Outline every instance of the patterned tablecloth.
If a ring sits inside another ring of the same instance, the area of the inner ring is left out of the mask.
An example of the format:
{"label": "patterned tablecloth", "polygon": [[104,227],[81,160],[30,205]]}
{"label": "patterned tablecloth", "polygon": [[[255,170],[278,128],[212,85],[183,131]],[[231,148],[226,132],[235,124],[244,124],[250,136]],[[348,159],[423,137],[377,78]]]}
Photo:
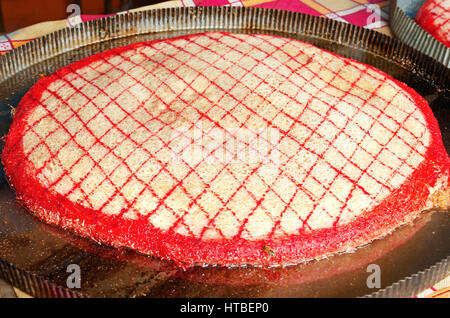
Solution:
{"label": "patterned tablecloth", "polygon": [[[121,13],[164,7],[197,6],[245,6],[281,9],[300,12],[317,16],[321,16],[379,31],[390,36],[392,34],[388,25],[389,13],[389,1],[377,0],[266,0],[177,0],[175,1],[168,1],[155,5],[143,7]],[[20,46],[38,37],[66,27],[71,26],[87,21],[104,17],[97,15],[84,15],[80,14],[63,20],[43,22],[6,34],[0,36],[0,55]],[[448,289],[450,286],[450,275],[448,277],[437,284],[422,292],[415,297],[426,297],[432,295],[438,295],[438,290]],[[15,289],[16,294],[20,297],[27,296],[19,290]],[[445,294],[449,297],[449,291]]]}

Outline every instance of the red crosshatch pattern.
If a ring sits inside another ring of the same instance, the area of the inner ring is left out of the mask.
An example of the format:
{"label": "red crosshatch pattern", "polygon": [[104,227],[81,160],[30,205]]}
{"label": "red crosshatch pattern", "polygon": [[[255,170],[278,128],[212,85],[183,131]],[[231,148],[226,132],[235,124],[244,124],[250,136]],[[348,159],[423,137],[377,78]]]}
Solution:
{"label": "red crosshatch pattern", "polygon": [[450,48],[450,0],[427,0],[422,6],[419,10],[415,18],[417,23],[424,29],[440,42]]}
{"label": "red crosshatch pattern", "polygon": [[[274,36],[236,34],[216,32],[135,44],[101,53],[72,64],[41,80],[26,94],[17,109],[2,157],[9,180],[26,206],[46,222],[57,224],[98,241],[115,246],[125,246],[182,264],[285,264],[353,248],[390,232],[396,227],[413,219],[428,203],[432,186],[439,190],[447,184],[449,164],[437,124],[426,102],[411,89],[372,67],[326,52],[306,43]],[[248,145],[248,141],[237,133],[240,128],[253,134],[279,153],[276,160],[249,162],[243,160],[223,161],[220,156],[235,144]],[[207,133],[209,128],[216,128],[227,134],[227,141],[216,145],[213,149],[205,147],[203,141],[216,137]],[[202,148],[206,154],[197,161],[186,160],[182,155],[190,147]],[[277,130],[281,136],[275,142],[258,134],[261,128]]]}

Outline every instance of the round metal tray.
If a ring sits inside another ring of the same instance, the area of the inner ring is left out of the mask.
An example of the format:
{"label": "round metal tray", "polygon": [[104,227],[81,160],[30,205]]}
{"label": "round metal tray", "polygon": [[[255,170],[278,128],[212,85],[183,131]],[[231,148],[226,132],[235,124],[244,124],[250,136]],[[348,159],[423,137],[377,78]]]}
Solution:
{"label": "round metal tray", "polygon": [[[116,249],[100,245],[55,227],[44,224],[27,212],[15,199],[15,195],[3,177],[0,186],[0,277],[33,296],[48,297],[106,297],[328,297],[383,296],[404,297],[412,296],[441,279],[448,274],[450,261],[450,216],[448,212],[428,211],[413,224],[401,227],[392,234],[352,253],[337,255],[324,259],[282,268],[237,267],[233,268],[211,267],[198,267],[182,270],[170,263],[124,249]],[[376,32],[331,20],[291,12],[255,8],[206,7],[202,8],[169,8],[121,15],[88,22],[74,28],[68,28],[35,40],[0,58],[0,134],[7,134],[11,119],[11,111],[30,87],[41,77],[75,61],[98,52],[136,42],[164,38],[205,31],[220,30],[235,32],[275,34],[301,40],[350,58],[375,66],[412,87],[429,102],[440,124],[446,149],[450,149],[450,133],[448,129],[450,97],[450,70],[430,58],[399,42]],[[377,264],[381,270],[381,287],[372,289],[367,286],[368,264]],[[67,288],[67,280],[71,273],[67,271],[69,264],[79,265],[81,273],[81,288]]]}

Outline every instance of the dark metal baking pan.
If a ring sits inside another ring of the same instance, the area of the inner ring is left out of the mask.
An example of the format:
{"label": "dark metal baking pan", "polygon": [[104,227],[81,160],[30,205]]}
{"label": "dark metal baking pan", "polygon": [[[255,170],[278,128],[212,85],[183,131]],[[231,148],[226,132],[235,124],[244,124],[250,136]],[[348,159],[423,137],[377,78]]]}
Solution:
{"label": "dark metal baking pan", "polygon": [[[414,224],[401,227],[392,234],[352,253],[337,255],[325,259],[282,268],[239,267],[235,268],[209,267],[195,267],[184,271],[169,263],[125,249],[116,249],[100,245],[55,227],[44,224],[27,212],[15,199],[15,195],[3,178],[0,187],[0,277],[33,296],[46,297],[103,297],[107,296],[128,297],[341,297],[372,296],[410,297],[448,275],[450,260],[450,216],[448,212],[432,211],[423,214]],[[42,76],[70,63],[98,52],[136,42],[164,38],[205,31],[221,30],[234,32],[274,34],[297,39],[374,66],[412,87],[429,102],[440,124],[446,149],[450,149],[449,117],[450,93],[450,70],[429,57],[393,39],[373,31],[327,19],[292,12],[254,8],[218,7],[191,8],[155,9],[87,22],[75,28],[67,28],[32,41],[0,58],[0,134],[6,134],[11,121],[11,111],[30,87]],[[81,288],[67,288],[67,267],[71,264],[79,265],[81,272]],[[367,286],[368,264],[377,264],[381,270],[381,287],[372,289]]]}

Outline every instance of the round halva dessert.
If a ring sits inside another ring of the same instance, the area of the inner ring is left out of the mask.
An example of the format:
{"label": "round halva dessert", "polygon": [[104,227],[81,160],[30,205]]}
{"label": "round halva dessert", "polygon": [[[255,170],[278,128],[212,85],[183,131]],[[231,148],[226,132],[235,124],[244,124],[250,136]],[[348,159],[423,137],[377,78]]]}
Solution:
{"label": "round halva dessert", "polygon": [[133,44],[94,55],[69,65],[42,79],[24,96],[16,110],[2,156],[6,174],[18,197],[31,212],[47,223],[55,224],[96,241],[117,247],[129,247],[139,252],[174,261],[183,266],[199,264],[244,265],[269,265],[288,264],[350,250],[384,236],[399,226],[413,220],[420,212],[437,204],[448,205],[449,158],[443,146],[438,125],[426,101],[413,90],[373,67],[327,52],[307,43],[282,37],[214,32]]}

